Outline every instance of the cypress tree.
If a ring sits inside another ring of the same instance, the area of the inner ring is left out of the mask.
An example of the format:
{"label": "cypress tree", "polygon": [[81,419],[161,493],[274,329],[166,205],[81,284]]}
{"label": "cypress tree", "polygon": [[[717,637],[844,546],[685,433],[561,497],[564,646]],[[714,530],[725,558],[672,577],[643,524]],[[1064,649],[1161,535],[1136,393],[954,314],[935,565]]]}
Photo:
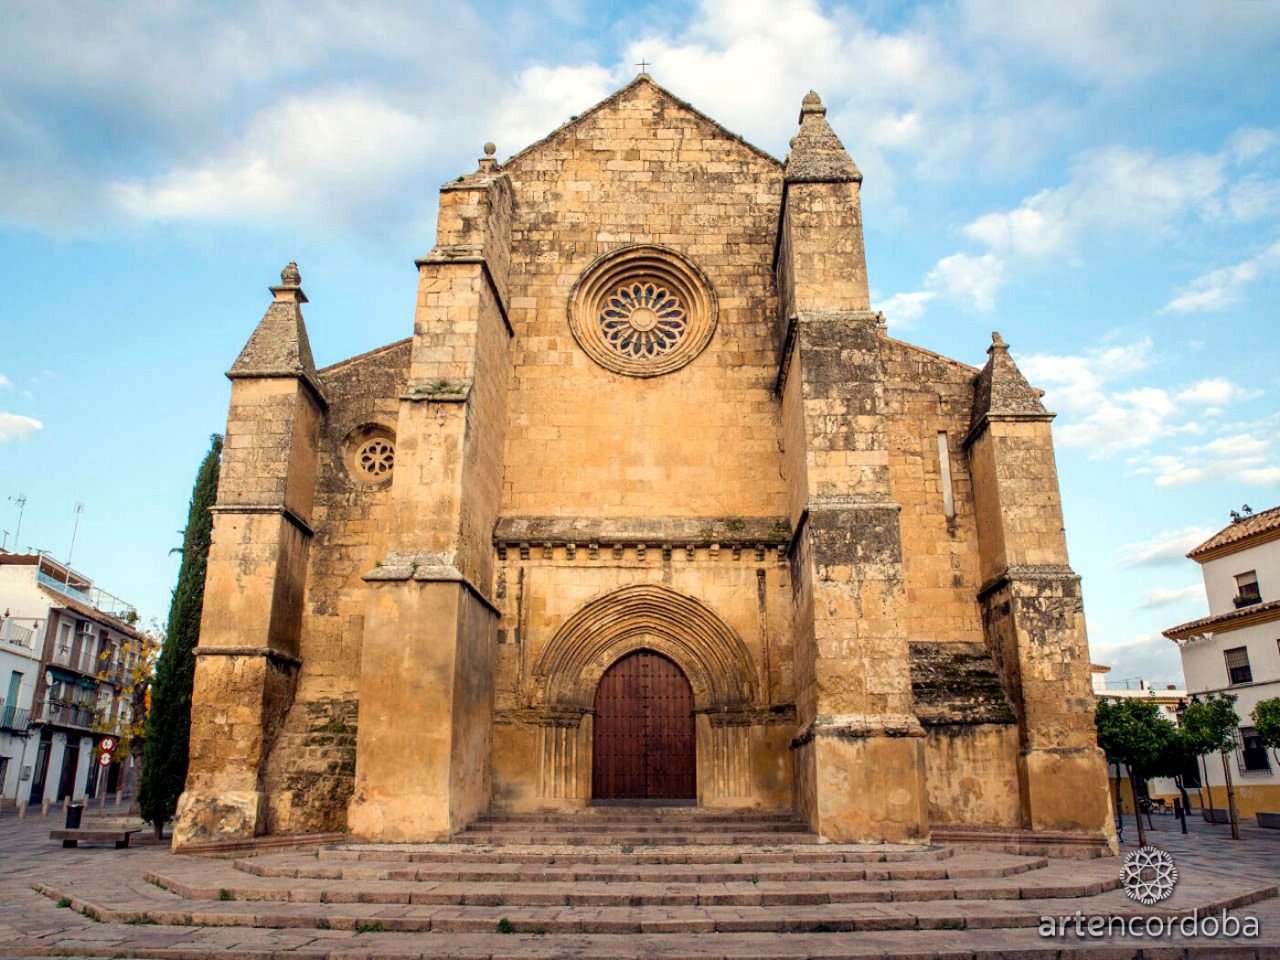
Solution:
{"label": "cypress tree", "polygon": [[199,637],[208,555],[212,531],[212,512],[218,486],[222,437],[216,434],[196,476],[181,551],[182,556],[177,582],[172,595],[167,632],[156,667],[151,706],[147,719],[143,767],[139,790],[139,808],[142,818],[153,826],[159,838],[165,823],[172,819],[184,787],[188,769],[192,695],[195,666],[195,650]]}

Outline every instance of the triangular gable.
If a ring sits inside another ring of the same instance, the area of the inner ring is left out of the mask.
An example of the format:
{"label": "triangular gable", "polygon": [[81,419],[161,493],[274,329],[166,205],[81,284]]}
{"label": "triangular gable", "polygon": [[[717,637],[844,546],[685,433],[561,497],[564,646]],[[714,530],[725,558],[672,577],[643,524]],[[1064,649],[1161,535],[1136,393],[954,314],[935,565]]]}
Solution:
{"label": "triangular gable", "polygon": [[648,84],[682,110],[726,139],[737,143],[762,159],[781,168],[782,162],[684,101],[656,82],[647,74],[642,73],[623,87],[569,121],[553,130],[548,135],[526,147],[510,157],[502,165],[503,169],[508,168],[536,152],[540,148],[553,142],[604,109],[621,101],[630,93],[643,84]]}

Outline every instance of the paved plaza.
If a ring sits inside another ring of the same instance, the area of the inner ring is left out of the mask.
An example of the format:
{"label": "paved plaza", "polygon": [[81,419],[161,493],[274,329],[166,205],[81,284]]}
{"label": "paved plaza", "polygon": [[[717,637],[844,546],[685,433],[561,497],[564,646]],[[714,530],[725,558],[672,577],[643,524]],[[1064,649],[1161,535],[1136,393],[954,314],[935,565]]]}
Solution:
{"label": "paved plaza", "polygon": [[[747,846],[705,845],[634,848],[630,845],[543,847],[551,856],[532,856],[524,825],[515,822],[505,845],[481,834],[475,843],[409,847],[367,846],[324,852],[277,852],[240,861],[174,856],[142,834],[128,851],[102,846],[67,850],[47,837],[61,817],[17,819],[11,812],[0,818],[0,956],[151,957],[175,960],[354,957],[541,958],[890,958],[1040,958],[1083,955],[1111,958],[1280,957],[1280,901],[1273,896],[1235,909],[1232,915],[1258,917],[1261,936],[1251,940],[1081,940],[1072,935],[1047,941],[1016,911],[1060,910],[1106,914],[1132,907],[1116,887],[1120,860],[1051,860],[994,852],[769,842]],[[1179,891],[1162,907],[1226,901],[1246,890],[1269,889],[1280,876],[1280,836],[1248,825],[1239,844],[1222,828],[1192,821],[1185,837],[1173,817],[1155,817],[1149,839],[1173,854],[1180,872]],[[630,914],[644,917],[634,934],[601,931],[624,928]],[[895,895],[870,902],[875,882]],[[844,894],[820,901],[812,893],[822,888]],[[581,891],[559,901],[556,889]],[[1124,836],[1137,840],[1131,820]],[[892,929],[910,924],[934,929]]]}

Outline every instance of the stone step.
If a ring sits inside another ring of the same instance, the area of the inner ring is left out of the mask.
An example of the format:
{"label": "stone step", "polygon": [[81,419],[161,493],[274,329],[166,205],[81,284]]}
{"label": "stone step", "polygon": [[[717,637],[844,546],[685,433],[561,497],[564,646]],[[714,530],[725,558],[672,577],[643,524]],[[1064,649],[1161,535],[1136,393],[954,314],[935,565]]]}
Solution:
{"label": "stone step", "polygon": [[988,879],[883,881],[726,882],[692,883],[651,882],[592,885],[580,883],[431,882],[295,880],[287,885],[228,880],[224,885],[204,885],[208,879],[188,883],[165,873],[148,873],[146,880],[189,901],[231,901],[288,903],[452,905],[456,906],[565,907],[575,906],[628,907],[810,906],[814,905],[947,900],[974,901],[1089,898],[1120,886],[1116,876],[1090,881],[1071,881],[1064,877],[1028,877]]}
{"label": "stone step", "polygon": [[624,852],[626,845],[600,844],[594,846],[541,844],[530,845],[495,842],[490,849],[471,844],[447,843],[421,844],[346,844],[318,849],[317,860],[327,862],[432,863],[533,864],[577,863],[634,865],[643,864],[707,864],[932,862],[951,858],[955,854],[951,848],[937,846],[853,844],[804,844],[796,846],[777,842],[753,848],[726,844],[700,848],[644,844]]}
{"label": "stone step", "polygon": [[610,821],[599,821],[592,819],[589,823],[581,820],[537,821],[477,821],[468,826],[464,833],[491,833],[509,835],[518,835],[530,833],[579,833],[606,830],[637,834],[738,833],[812,833],[808,825],[796,820],[762,821],[723,820],[717,821],[694,819],[667,821],[649,821],[633,819]]}
{"label": "stone step", "polygon": [[773,882],[970,879],[1014,876],[1042,869],[1050,862],[1045,858],[985,854],[934,861],[809,863],[613,864],[570,862],[518,864],[514,863],[431,863],[424,866],[407,866],[402,862],[322,862],[314,857],[258,857],[234,861],[235,870],[262,878],[293,878],[352,881],[377,880],[430,882],[591,883],[609,884],[660,881],[675,883],[709,883],[756,880]]}
{"label": "stone step", "polygon": [[660,822],[701,823],[730,822],[743,823],[760,823],[779,822],[804,824],[803,820],[791,811],[718,811],[692,807],[648,808],[586,807],[571,812],[549,811],[526,813],[513,813],[493,812],[482,814],[473,823],[525,823],[639,822],[646,823]]}
{"label": "stone step", "polygon": [[[660,844],[677,846],[704,845],[766,846],[779,843],[794,844],[817,844],[825,842],[815,833],[792,832],[781,836],[766,832],[737,832],[715,833],[691,831],[648,833],[613,830],[606,832],[589,832],[580,828],[573,832],[533,832],[520,835],[521,843],[528,845],[560,845],[571,846],[594,845],[614,845],[631,846]],[[468,830],[453,837],[453,843],[472,844],[507,844],[513,837],[508,833],[479,830]]]}
{"label": "stone step", "polygon": [[[368,933],[383,932],[487,933],[508,931],[549,935],[667,933],[785,933],[1036,927],[1042,917],[1072,917],[1078,909],[1086,914],[1123,917],[1174,916],[1238,908],[1276,894],[1275,885],[1188,882],[1180,885],[1176,903],[1156,908],[1142,907],[1114,890],[1083,899],[1048,898],[1020,900],[920,900],[880,903],[832,903],[812,905],[774,905],[610,907],[588,906],[488,906],[366,903],[249,903],[241,901],[185,901],[154,888],[144,893],[122,891],[104,876],[36,885],[37,892],[105,923],[352,930]],[[558,955],[582,956],[567,943]]]}

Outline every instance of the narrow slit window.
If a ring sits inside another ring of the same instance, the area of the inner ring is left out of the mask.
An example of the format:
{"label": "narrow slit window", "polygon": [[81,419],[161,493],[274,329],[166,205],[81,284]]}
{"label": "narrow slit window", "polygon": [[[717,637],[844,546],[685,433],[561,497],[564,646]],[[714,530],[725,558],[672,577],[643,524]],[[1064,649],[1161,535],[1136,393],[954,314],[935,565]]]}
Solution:
{"label": "narrow slit window", "polygon": [[948,520],[955,517],[955,508],[949,449],[948,440],[946,432],[938,432],[937,439],[940,464],[944,513]]}

